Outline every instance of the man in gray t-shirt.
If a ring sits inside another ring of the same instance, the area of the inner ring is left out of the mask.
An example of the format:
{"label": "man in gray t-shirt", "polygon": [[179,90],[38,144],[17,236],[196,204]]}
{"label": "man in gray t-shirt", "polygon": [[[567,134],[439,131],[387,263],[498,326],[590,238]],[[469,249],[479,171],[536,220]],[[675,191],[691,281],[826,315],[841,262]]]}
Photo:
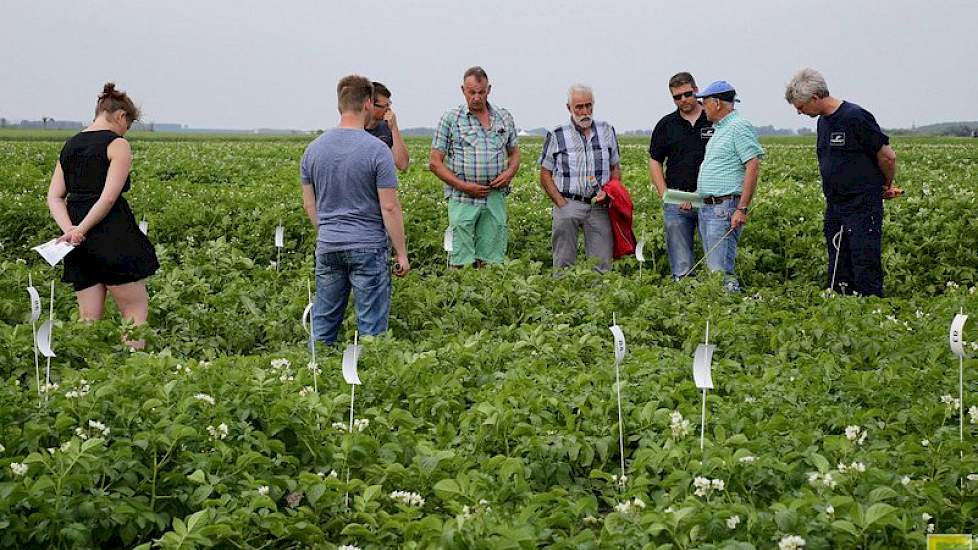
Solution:
{"label": "man in gray t-shirt", "polygon": [[397,194],[397,180],[392,156],[384,144],[364,131],[365,124],[370,115],[373,91],[370,81],[361,76],[351,75],[340,80],[337,90],[341,118],[338,127],[329,130],[308,145],[300,165],[304,210],[317,233],[316,256],[316,297],[312,313],[313,337],[329,345],[336,341],[352,286],[354,293],[359,333],[373,336],[387,330],[390,305],[391,283],[388,265],[390,253],[389,246],[393,245],[397,258],[394,274],[402,277],[410,270],[403,225],[403,218]]}

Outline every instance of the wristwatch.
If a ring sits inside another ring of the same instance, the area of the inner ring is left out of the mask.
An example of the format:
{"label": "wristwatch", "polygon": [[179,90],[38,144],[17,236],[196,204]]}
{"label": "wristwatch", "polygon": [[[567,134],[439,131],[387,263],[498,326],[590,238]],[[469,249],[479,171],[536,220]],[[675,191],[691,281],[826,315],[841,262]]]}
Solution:
{"label": "wristwatch", "polygon": [[745,207],[738,207],[736,210],[744,212],[746,214],[748,213],[749,207]]}

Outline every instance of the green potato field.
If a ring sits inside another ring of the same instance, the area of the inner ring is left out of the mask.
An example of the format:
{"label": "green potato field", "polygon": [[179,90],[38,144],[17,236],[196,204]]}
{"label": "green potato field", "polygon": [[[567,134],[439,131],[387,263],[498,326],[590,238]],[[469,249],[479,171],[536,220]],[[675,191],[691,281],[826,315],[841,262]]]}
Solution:
{"label": "green potato field", "polygon": [[[669,277],[659,198],[648,186],[647,138],[622,139],[623,179],[636,204],[635,234],[646,241],[644,267],[627,257],[602,277],[584,263],[555,279],[550,264],[550,207],[537,181],[541,139],[521,141],[522,165],[509,200],[509,262],[484,269],[448,270],[441,244],[448,215],[441,184],[427,169],[428,139],[410,139],[412,165],[399,179],[412,273],[395,281],[389,334],[363,339],[353,429],[349,431],[350,390],[340,373],[343,346],[353,341],[355,321],[350,307],[338,347],[317,349],[318,374],[312,368],[301,317],[313,277],[315,235],[302,211],[297,164],[310,137],[273,139],[134,134],[131,206],[157,248],[162,268],[148,283],[151,300],[146,352],[130,352],[121,342],[124,329],[114,308],[100,323],[79,324],[72,288],[30,248],[59,235],[44,200],[65,134],[5,132],[0,141],[0,548],[531,548],[742,549],[796,548],[799,536],[806,548],[922,549],[929,533],[978,533],[978,329],[965,332],[963,402],[959,400],[959,363],[948,347],[949,324],[958,311],[978,317],[978,139],[894,138],[902,198],[887,202],[884,236],[885,299],[828,294],[822,219],[823,200],[812,138],[768,139],[752,216],[742,235],[737,263],[743,294],[725,294],[720,278],[703,272],[675,284]],[[55,282],[52,386],[37,394],[28,294],[29,276],[40,292],[46,316],[51,282]],[[703,450],[700,445],[702,395],[693,382],[691,361],[708,323],[715,350]],[[620,370],[625,468],[622,472],[611,331],[614,315],[629,346]],[[280,263],[272,238],[279,222],[286,228]]]}

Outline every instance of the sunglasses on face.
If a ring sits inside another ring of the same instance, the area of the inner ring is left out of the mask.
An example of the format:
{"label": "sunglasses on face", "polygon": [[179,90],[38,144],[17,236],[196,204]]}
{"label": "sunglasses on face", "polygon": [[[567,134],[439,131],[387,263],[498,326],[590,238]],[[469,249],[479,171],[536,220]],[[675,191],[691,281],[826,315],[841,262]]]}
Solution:
{"label": "sunglasses on face", "polygon": [[385,110],[391,107],[391,103],[383,104],[378,102],[374,102],[374,107]]}
{"label": "sunglasses on face", "polygon": [[673,95],[672,94],[672,98],[676,101],[678,101],[684,98],[688,98],[693,96],[695,92],[693,91],[687,91],[685,92]]}

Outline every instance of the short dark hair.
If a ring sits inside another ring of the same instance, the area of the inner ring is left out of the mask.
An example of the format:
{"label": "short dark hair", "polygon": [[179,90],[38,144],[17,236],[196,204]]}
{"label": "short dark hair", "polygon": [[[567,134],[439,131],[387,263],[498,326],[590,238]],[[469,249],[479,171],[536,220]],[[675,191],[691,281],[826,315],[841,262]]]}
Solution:
{"label": "short dark hair", "polygon": [[384,84],[374,81],[376,82],[372,82],[373,88],[373,99],[375,100],[379,97],[390,99],[392,94],[388,88]]}
{"label": "short dark hair", "polygon": [[474,66],[467,69],[463,75],[463,82],[470,77],[475,77],[476,80],[480,82],[487,82],[488,78],[487,74],[484,69],[480,66]]}
{"label": "short dark hair", "polygon": [[373,86],[370,80],[360,75],[348,75],[340,80],[337,87],[338,108],[341,113],[349,112],[353,112],[357,113],[362,112],[364,102],[373,97]]}
{"label": "short dark hair", "polygon": [[696,84],[693,76],[688,72],[679,72],[671,77],[668,84],[669,88],[678,88],[684,85],[688,84],[696,88]]}

